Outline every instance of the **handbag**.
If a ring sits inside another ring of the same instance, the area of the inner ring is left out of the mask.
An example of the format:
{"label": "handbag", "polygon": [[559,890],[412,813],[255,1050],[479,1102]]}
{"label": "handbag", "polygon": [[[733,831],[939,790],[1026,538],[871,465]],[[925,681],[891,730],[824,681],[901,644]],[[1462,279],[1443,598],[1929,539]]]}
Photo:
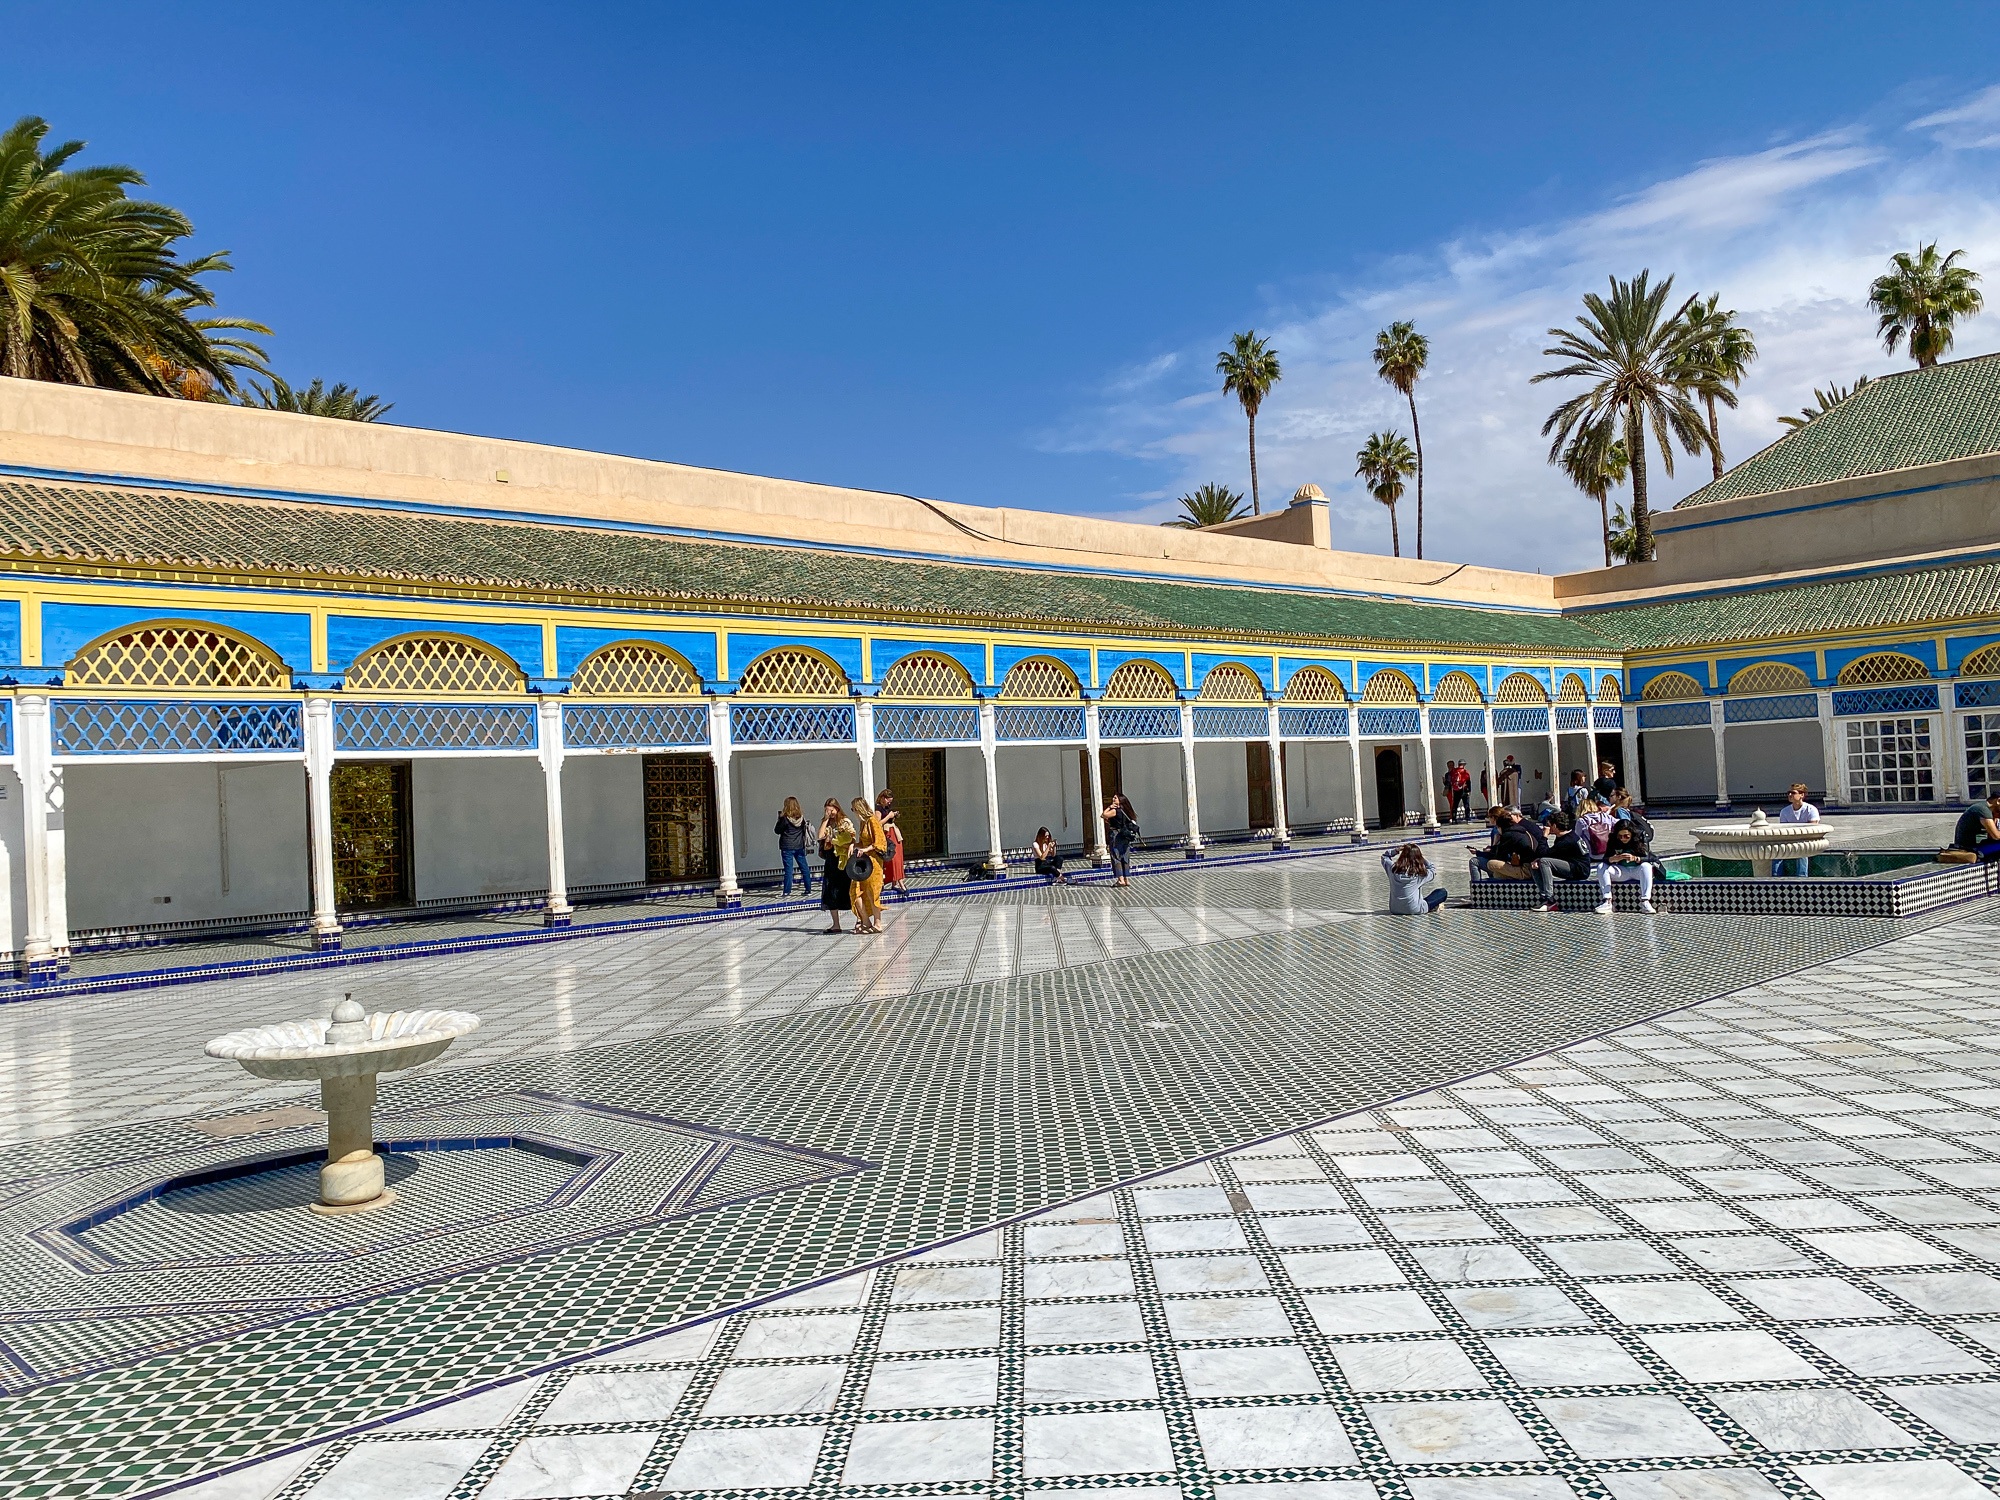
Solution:
{"label": "handbag", "polygon": [[864,882],[870,878],[874,869],[874,860],[871,852],[863,848],[858,842],[859,830],[857,830],[857,842],[844,867],[847,878],[854,882]]}

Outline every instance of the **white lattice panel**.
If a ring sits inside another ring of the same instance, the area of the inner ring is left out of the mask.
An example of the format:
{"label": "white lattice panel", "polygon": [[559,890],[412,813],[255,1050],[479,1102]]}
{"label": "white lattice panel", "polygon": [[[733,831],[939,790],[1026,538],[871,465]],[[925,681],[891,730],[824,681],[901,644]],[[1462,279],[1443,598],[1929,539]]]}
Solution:
{"label": "white lattice panel", "polygon": [[1431,700],[1433,704],[1456,706],[1477,706],[1483,704],[1483,697],[1475,680],[1466,673],[1454,671],[1446,674],[1438,683]]}
{"label": "white lattice panel", "polygon": [[1292,704],[1331,704],[1344,705],[1348,700],[1347,693],[1338,678],[1331,672],[1319,667],[1305,667],[1294,673],[1287,682],[1283,697],[1284,702]]}
{"label": "white lattice panel", "polygon": [[1703,690],[1700,684],[1692,677],[1680,672],[1665,672],[1649,680],[1642,692],[1642,700],[1647,701],[1657,701],[1696,698],[1702,696]]}
{"label": "white lattice panel", "polygon": [[701,694],[701,680],[681,658],[666,649],[646,643],[622,643],[604,647],[581,662],[572,674],[570,688],[571,695],[630,698],[687,697]]}
{"label": "white lattice panel", "polygon": [[738,690],[745,697],[815,698],[845,697],[849,690],[848,679],[835,664],[814,652],[790,648],[781,648],[760,656],[743,670]]}
{"label": "white lattice panel", "polygon": [[348,691],[415,693],[495,693],[520,691],[524,676],[514,664],[482,645],[452,636],[410,636],[387,641],[359,655],[344,675],[344,685]]}
{"label": "white lattice panel", "polygon": [[1369,681],[1363,695],[1363,701],[1372,704],[1415,704],[1419,697],[1411,679],[1397,671],[1385,670],[1376,673]]}
{"label": "white lattice panel", "polygon": [[1117,667],[1105,684],[1104,697],[1106,702],[1154,703],[1175,701],[1177,695],[1174,683],[1161,668],[1149,662],[1129,661]]}
{"label": "white lattice panel", "polygon": [[1549,701],[1547,692],[1539,681],[1526,673],[1515,672],[1510,674],[1501,681],[1495,693],[1494,703],[1504,705],[1545,705]]}
{"label": "white lattice panel", "polygon": [[1929,680],[1931,672],[1919,659],[1904,654],[1890,652],[1861,657],[1847,664],[1838,674],[1837,685],[1844,687],[1870,686],[1879,684]]}
{"label": "white lattice panel", "polygon": [[1800,668],[1785,663],[1765,662],[1753,665],[1735,673],[1728,684],[1728,691],[1733,694],[1760,694],[1789,692],[1810,687],[1810,679]]}
{"label": "white lattice panel", "polygon": [[879,696],[884,699],[937,701],[971,701],[974,697],[974,684],[970,675],[958,662],[939,655],[920,653],[900,659],[883,675]]}
{"label": "white lattice panel", "polygon": [[1001,699],[1052,702],[1076,701],[1081,699],[1081,689],[1076,677],[1063,664],[1047,658],[1030,658],[1017,663],[1002,682]]}
{"label": "white lattice panel", "polygon": [[64,681],[69,687],[175,689],[281,689],[290,687],[290,673],[282,661],[256,645],[220,631],[196,626],[158,626],[129,631],[87,647],[65,666]]}
{"label": "white lattice panel", "polygon": [[1224,663],[1211,669],[1203,681],[1200,698],[1209,702],[1261,702],[1264,696],[1263,685],[1260,679],[1246,667],[1232,663]]}

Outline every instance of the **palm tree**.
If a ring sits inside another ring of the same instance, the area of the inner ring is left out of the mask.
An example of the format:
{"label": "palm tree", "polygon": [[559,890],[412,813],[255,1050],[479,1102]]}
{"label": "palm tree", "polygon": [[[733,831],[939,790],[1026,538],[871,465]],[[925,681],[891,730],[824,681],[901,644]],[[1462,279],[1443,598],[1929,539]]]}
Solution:
{"label": "palm tree", "polygon": [[272,376],[270,387],[253,386],[243,404],[292,413],[364,422],[376,421],[393,409],[393,403],[384,402],[379,395],[364,395],[355,388],[340,382],[329,388],[318,377],[304,390],[295,389],[282,379]]}
{"label": "palm tree", "polygon": [[1216,368],[1224,377],[1223,393],[1237,395],[1248,421],[1252,514],[1261,514],[1255,447],[1255,423],[1258,410],[1273,384],[1282,378],[1278,356],[1254,330],[1233,335],[1231,347],[1219,353]]}
{"label": "palm tree", "polygon": [[1378,376],[1406,397],[1411,415],[1416,459],[1417,500],[1415,556],[1421,560],[1424,555],[1424,470],[1420,428],[1414,401],[1414,386],[1425,368],[1428,357],[1428,339],[1415,331],[1412,321],[1399,321],[1377,334],[1373,355]]}
{"label": "palm tree", "polygon": [[1803,408],[1798,416],[1782,416],[1778,419],[1783,426],[1793,430],[1801,428],[1825,414],[1870,383],[1870,378],[1864,374],[1857,377],[1852,386],[1844,387],[1831,381],[1825,390],[1814,388],[1814,404]]}
{"label": "palm tree", "polygon": [[1952,348],[1956,320],[1977,315],[1983,308],[1983,297],[1975,287],[1979,274],[1955,263],[1965,253],[1961,248],[1940,259],[1935,242],[1920,247],[1914,256],[1901,251],[1892,256],[1891,271],[1873,281],[1869,293],[1870,308],[1879,314],[1878,331],[1891,355],[1904,338],[1919,368],[1931,367]]}
{"label": "palm tree", "polygon": [[191,223],[172,208],[127,196],[145,178],[129,166],[69,167],[85,143],[71,140],[44,151],[47,122],[28,115],[0,134],[0,374],[155,394],[208,396],[236,390],[236,370],[261,367],[262,351],[229,333],[268,331],[242,320],[201,319],[192,315],[216,301],[201,277],[230,269],[226,253],[181,260],[176,245],[193,233]]}
{"label": "palm tree", "polygon": [[1708,441],[1715,479],[1722,479],[1725,465],[1720,442],[1717,402],[1733,408],[1738,404],[1735,391],[1759,353],[1750,332],[1735,322],[1735,310],[1719,310],[1719,295],[1711,294],[1705,301],[1691,302],[1683,315],[1701,330],[1690,351],[1691,362],[1682,374],[1688,388],[1703,400],[1706,410]]}
{"label": "palm tree", "polygon": [[1709,444],[1700,414],[1680,382],[1705,326],[1682,317],[1682,309],[1666,312],[1673,277],[1649,286],[1649,271],[1643,270],[1630,283],[1610,278],[1610,296],[1586,294],[1576,330],[1549,329],[1556,343],[1543,352],[1566,363],[1531,377],[1531,383],[1564,378],[1588,378],[1592,387],[1559,406],[1543,424],[1543,435],[1554,434],[1549,461],[1559,463],[1562,450],[1581,428],[1620,423],[1630,465],[1635,561],[1651,560],[1653,547],[1648,501],[1646,431],[1651,426],[1666,474],[1673,475],[1673,441],[1694,454]]}
{"label": "palm tree", "polygon": [[1410,446],[1399,433],[1388,431],[1372,434],[1357,455],[1357,476],[1363,479],[1373,497],[1388,509],[1391,521],[1393,554],[1400,557],[1400,538],[1395,506],[1405,492],[1403,480],[1416,472],[1417,460]]}
{"label": "palm tree", "polygon": [[1628,519],[1626,509],[1622,505],[1613,509],[1609,532],[1609,548],[1611,555],[1621,563],[1629,563],[1636,560],[1637,534],[1632,522]]}
{"label": "palm tree", "polygon": [[1613,562],[1612,529],[1608,506],[1608,493],[1626,480],[1629,467],[1629,459],[1622,439],[1613,438],[1608,427],[1579,430],[1563,451],[1558,465],[1575,486],[1599,504],[1604,544],[1604,565],[1608,568]]}
{"label": "palm tree", "polygon": [[1242,515],[1242,494],[1217,483],[1206,483],[1190,494],[1184,494],[1179,501],[1184,515],[1163,524],[1171,527],[1185,529],[1198,529],[1222,524]]}

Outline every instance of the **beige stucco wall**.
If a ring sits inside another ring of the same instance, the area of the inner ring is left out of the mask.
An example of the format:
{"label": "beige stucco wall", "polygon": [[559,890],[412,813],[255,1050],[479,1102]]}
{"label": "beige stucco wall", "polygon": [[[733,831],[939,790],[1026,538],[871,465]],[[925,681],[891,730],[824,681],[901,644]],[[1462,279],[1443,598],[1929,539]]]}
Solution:
{"label": "beige stucco wall", "polygon": [[377,424],[364,424],[0,378],[0,462],[34,468],[324,496],[348,496],[510,512],[526,517],[574,517],[715,530],[738,535],[913,550],[970,559],[1104,566],[1176,576],[1380,591],[1418,599],[1549,608],[1554,600],[1552,579],[1537,574],[1313,549],[1274,541],[1097,520],[1051,512],[970,506],[505,440]]}

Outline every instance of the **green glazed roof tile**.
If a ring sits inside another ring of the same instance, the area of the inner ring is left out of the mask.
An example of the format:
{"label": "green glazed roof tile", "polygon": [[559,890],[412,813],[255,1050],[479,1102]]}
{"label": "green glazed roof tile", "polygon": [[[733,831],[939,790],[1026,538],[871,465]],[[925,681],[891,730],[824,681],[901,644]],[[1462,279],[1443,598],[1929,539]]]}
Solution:
{"label": "green glazed roof tile", "polygon": [[1677,504],[1679,509],[2000,452],[2000,355],[1989,355],[1903,371],[1870,382],[1831,411],[1785,435]]}
{"label": "green glazed roof tile", "polygon": [[2000,561],[1928,568],[1702,597],[1691,597],[1575,612],[1570,617],[1624,650],[1640,651],[1780,637],[1801,637],[2000,613]]}
{"label": "green glazed roof tile", "polygon": [[362,580],[448,588],[565,594],[630,605],[834,613],[976,625],[1031,624],[1125,633],[1393,644],[1447,643],[1471,648],[1544,653],[1606,651],[1600,637],[1560,615],[1402,602],[1296,591],[978,565],[858,559],[835,550],[717,543],[548,522],[517,523],[315,503],[228,499],[164,490],[0,480],[0,555],[34,561],[280,575],[307,581]]}

